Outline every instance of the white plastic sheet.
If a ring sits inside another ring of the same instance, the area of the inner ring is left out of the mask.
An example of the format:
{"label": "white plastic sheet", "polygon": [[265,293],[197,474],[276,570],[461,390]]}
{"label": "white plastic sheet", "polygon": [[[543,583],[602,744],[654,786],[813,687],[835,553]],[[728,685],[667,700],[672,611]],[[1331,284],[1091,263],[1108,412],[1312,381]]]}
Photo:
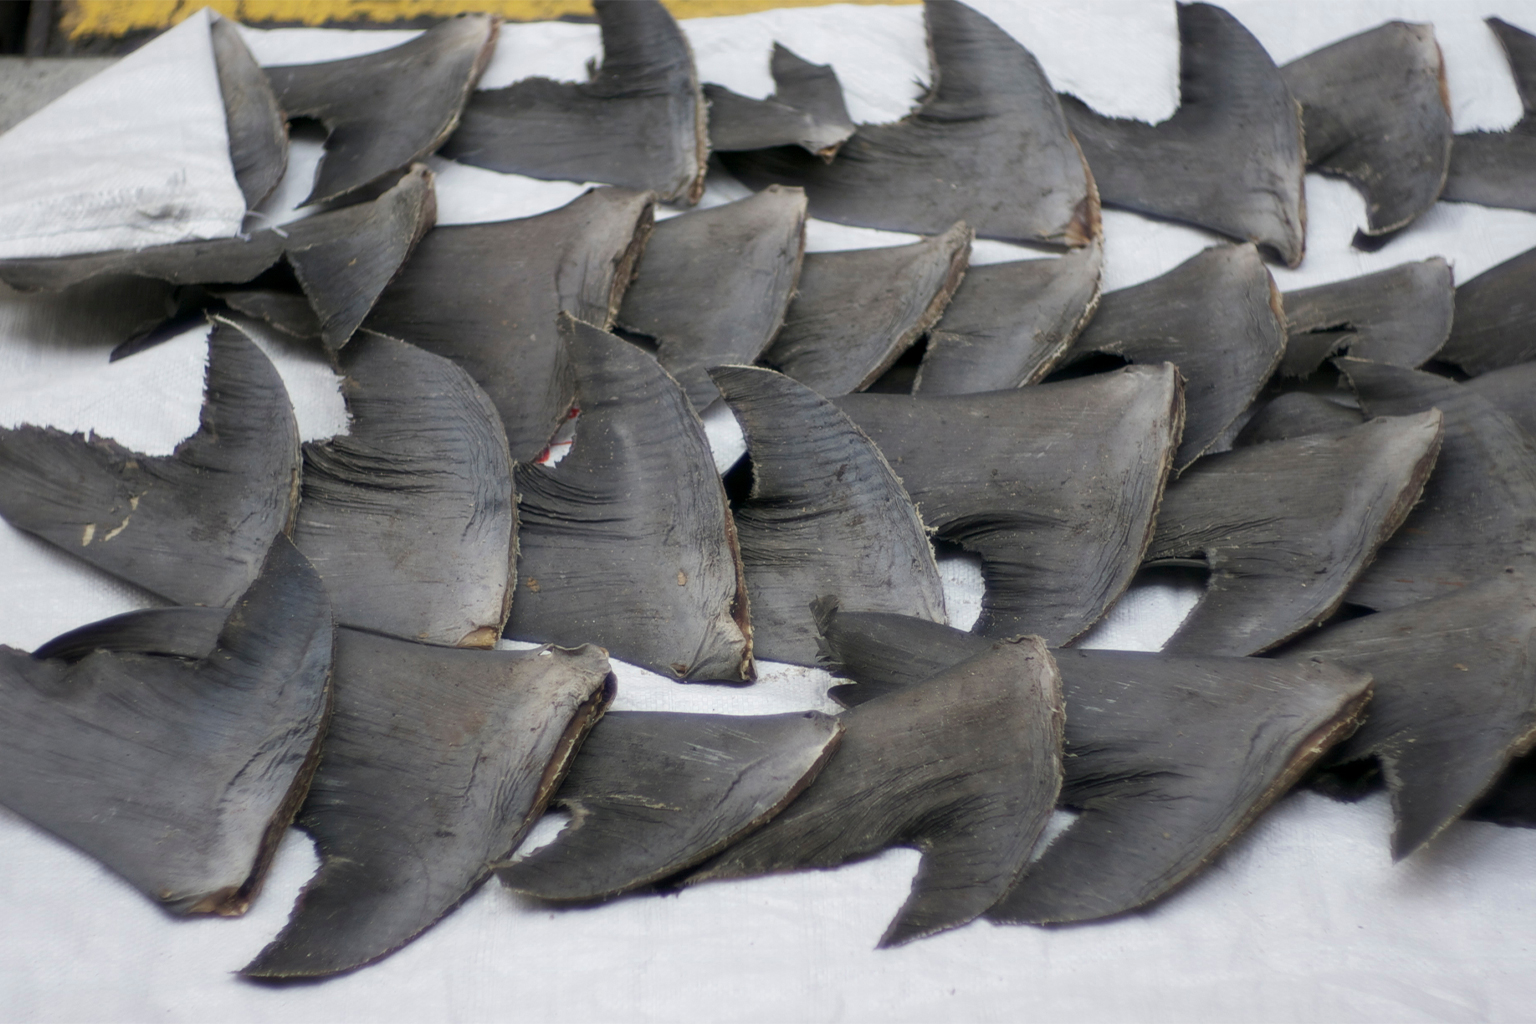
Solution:
{"label": "white plastic sheet", "polygon": [[231,164],[225,112],[210,37],[210,13],[204,10],[72,90],[0,135],[0,258],[66,255],[229,236],[239,232],[246,207]]}
{"label": "white plastic sheet", "polygon": [[[1199,878],[1149,911],[1099,925],[1051,930],[974,925],[892,951],[872,947],[906,894],[918,856],[900,850],[842,869],[702,886],[672,897],[620,900],[600,907],[562,911],[529,903],[490,883],[415,943],[376,967],[317,985],[270,989],[232,976],[275,934],[317,860],[307,839],[291,831],[263,895],[243,920],[172,921],[95,863],[13,816],[0,811],[0,1020],[408,1020],[1055,1021],[1524,1020],[1535,1003],[1536,833],[1462,821],[1402,865],[1389,861],[1390,809],[1382,796],[1346,806],[1303,792],[1282,800]],[[199,332],[109,367],[103,347],[63,340],[0,296],[0,423],[26,418],[100,432],[160,453],[195,428],[204,350]],[[817,7],[685,23],[704,77],[757,96],[768,93],[767,48],[772,38],[840,72],[855,118],[898,117],[920,93],[927,66],[918,8]],[[1037,54],[1053,81],[1107,112],[1160,119],[1177,106],[1177,40],[1172,3],[978,3]],[[1458,128],[1504,127],[1520,112],[1503,60],[1480,17],[1492,13],[1536,29],[1536,3],[1236,3],[1229,6],[1282,61],[1391,17],[1433,21],[1445,53]],[[1312,176],[1308,176],[1308,258],[1297,271],[1274,270],[1281,289],[1298,288],[1440,253],[1453,261],[1459,281],[1536,244],[1536,215],[1444,203],[1375,255],[1348,247],[1365,205],[1346,183]],[[0,523],[0,641],[28,649],[63,630],[152,600]],[[829,677],[812,670],[765,664],[753,687],[682,686],[622,665],[617,707],[751,713],[834,708],[823,696]],[[529,215],[565,203],[578,189],[438,163],[441,207],[456,221]],[[1206,233],[1111,211],[1105,216],[1109,287],[1122,287],[1161,273],[1217,239]],[[578,79],[599,47],[594,26],[506,25],[488,86],[533,73]],[[304,436],[324,437],[346,424],[335,381],[319,356],[273,338],[264,340],[293,392]],[[1090,638],[1095,645],[1156,648],[1198,595],[1150,587],[1128,594]],[[259,60],[275,63],[344,56],[407,38],[391,32],[358,37],[298,31],[249,34]],[[975,619],[981,585],[974,561],[944,561],[951,614],[961,626]],[[812,248],[896,244],[910,237],[812,222]],[[1001,243],[984,243],[979,260],[1040,257]],[[712,181],[706,204],[743,194],[736,182]]]}

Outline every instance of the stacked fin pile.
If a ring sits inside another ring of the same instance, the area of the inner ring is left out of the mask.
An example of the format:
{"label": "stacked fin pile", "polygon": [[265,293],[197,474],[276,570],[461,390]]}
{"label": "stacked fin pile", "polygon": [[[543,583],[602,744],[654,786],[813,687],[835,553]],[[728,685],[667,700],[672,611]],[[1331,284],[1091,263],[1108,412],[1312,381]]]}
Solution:
{"label": "stacked fin pile", "polygon": [[[225,112],[228,191],[254,210],[285,176],[291,120],[319,121],[326,153],[293,221],[107,249],[24,252],[4,237],[0,301],[28,302],[123,359],[203,323],[209,350],[200,427],[168,456],[27,423],[0,429],[0,517],[164,603],[64,633],[30,653],[0,647],[0,802],[100,860],[175,914],[240,914],[257,895],[280,834],[293,822],[315,837],[323,861],[283,930],[243,973],[274,980],[329,976],[374,962],[414,939],[490,878],[540,900],[571,903],[846,862],[898,845],[918,848],[923,865],[880,945],[900,944],[982,918],[1013,924],[1093,921],[1143,907],[1187,882],[1274,801],[1300,782],[1347,796],[1384,779],[1397,816],[1393,855],[1408,857],[1466,813],[1536,826],[1526,754],[1536,737],[1536,473],[1530,252],[1457,287],[1443,258],[1282,294],[1265,262],[1305,259],[1304,171],[1342,175],[1367,198],[1362,246],[1383,246],[1442,198],[1536,210],[1535,130],[1453,136],[1439,50],[1428,26],[1390,23],[1281,66],[1221,7],[1179,6],[1181,106],[1161,125],[1108,117],[1057,91],[1019,40],[956,0],[925,4],[934,89],[896,124],[853,124],[835,74],[775,44],[766,100],[700,82],[684,32],[654,0],[596,0],[605,56],[586,82],[475,88],[496,47],[497,19],[461,15],[393,49],[325,64],[259,68],[232,23],[202,14],[174,31],[212,67]],[[843,712],[740,716],[615,711],[610,656],[682,682],[752,683],[759,659],[835,670]],[[437,227],[432,154],[503,174],[601,184],[557,210],[495,223]],[[1159,654],[1073,648],[1146,567],[1204,572],[1206,595]],[[1101,204],[1194,224],[1225,237],[1162,276],[1104,294]],[[324,354],[342,380],[349,430],[302,444],[287,390],[264,350],[277,335]],[[0,62],[13,141],[46,126],[57,90],[114,66],[60,64],[49,89]],[[974,629],[951,626],[935,544],[979,558],[985,594]],[[809,218],[921,235],[903,246],[806,253]],[[1536,37],[1492,18],[1529,108]],[[1058,256],[969,267],[976,238],[1050,247]],[[738,422],[748,455],[722,477],[705,420]],[[531,855],[517,849],[548,806],[572,810],[570,826]],[[708,175],[731,174],[751,195],[697,209]],[[1041,852],[1036,846],[1057,806],[1079,813]]]}

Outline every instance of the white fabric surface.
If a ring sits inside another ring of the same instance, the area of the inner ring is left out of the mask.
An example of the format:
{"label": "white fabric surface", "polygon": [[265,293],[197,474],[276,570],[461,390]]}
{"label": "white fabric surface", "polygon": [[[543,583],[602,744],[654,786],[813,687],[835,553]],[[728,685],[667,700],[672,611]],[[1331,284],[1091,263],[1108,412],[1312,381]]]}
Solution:
{"label": "white fabric surface", "polygon": [[[276,933],[317,860],[303,834],[290,831],[263,896],[243,920],[173,921],[95,863],[14,816],[0,811],[0,1020],[829,1020],[929,1021],[1520,1020],[1532,1017],[1536,833],[1464,821],[1400,866],[1389,862],[1390,809],[1382,796],[1345,806],[1305,792],[1285,798],[1199,878],[1150,911],[1100,925],[1048,930],[977,924],[892,951],[872,947],[909,888],[918,855],[900,850],[842,869],[703,886],[674,897],[622,900],[594,909],[559,911],[531,904],[490,883],[419,940],[380,965],[317,985],[270,989],[232,976]],[[71,339],[40,299],[0,294],[0,424],[39,422],[103,433],[154,454],[167,452],[196,425],[205,350],[202,330],[116,365],[89,339]],[[927,73],[918,8],[820,7],[684,22],[705,78],[762,96],[771,39],[838,68],[856,120],[897,117],[913,102]],[[1177,42],[1171,3],[978,3],[1035,52],[1054,82],[1108,112],[1160,119],[1177,105]],[[1229,5],[1281,62],[1391,17],[1433,21],[1444,49],[1458,128],[1507,126],[1520,110],[1502,58],[1479,18],[1491,12],[1536,29],[1536,3],[1258,3]],[[1282,290],[1332,280],[1435,254],[1448,256],[1461,280],[1536,244],[1536,215],[1444,203],[1378,254],[1348,248],[1365,206],[1347,183],[1308,176],[1308,258],[1297,271],[1273,270]],[[29,649],[64,630],[153,600],[0,523],[0,642]],[[683,686],[621,664],[618,708],[762,713],[831,706],[823,672],[766,664],[753,687]],[[581,186],[530,181],[435,161],[444,223],[528,215],[566,203]],[[1105,214],[1108,286],[1121,287],[1159,274],[1216,239],[1207,233],[1111,211]],[[593,25],[506,25],[486,87],[533,73],[579,79],[598,44]],[[1090,644],[1155,650],[1199,597],[1187,589],[1155,587],[1132,590],[1089,637]],[[327,437],[347,422],[334,377],[318,355],[277,339],[264,339],[293,395],[304,437]],[[394,44],[410,33],[248,32],[263,63],[333,58]],[[982,584],[974,559],[943,560],[951,618],[962,627],[976,618]],[[896,244],[910,237],[812,222],[812,249]],[[281,222],[304,193],[319,145],[297,146],[290,181],[262,215]],[[983,243],[977,261],[1042,256],[1000,243]],[[706,204],[743,195],[736,182],[711,180]],[[715,409],[710,416],[723,449],[731,434]],[[558,824],[544,823],[529,844],[548,839]]]}
{"label": "white fabric surface", "polygon": [[210,37],[210,13],[204,10],[101,72],[0,135],[0,258],[66,255],[229,236],[239,232],[246,207],[231,164],[226,119]]}

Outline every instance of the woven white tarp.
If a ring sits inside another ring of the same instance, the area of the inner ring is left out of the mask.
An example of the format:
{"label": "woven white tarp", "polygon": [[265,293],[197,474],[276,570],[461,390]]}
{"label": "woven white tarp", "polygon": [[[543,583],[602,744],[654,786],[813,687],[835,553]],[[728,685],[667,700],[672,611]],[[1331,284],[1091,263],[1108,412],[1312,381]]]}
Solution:
{"label": "woven white tarp", "polygon": [[231,164],[225,112],[210,37],[210,13],[200,12],[41,109],[0,136],[0,258],[66,255],[229,236],[241,229],[246,207]]}
{"label": "woven white tarp", "polygon": [[[552,1020],[933,1021],[1525,1020],[1536,1014],[1536,833],[1464,821],[1400,865],[1389,860],[1390,808],[1382,796],[1347,806],[1304,792],[1283,799],[1199,877],[1150,911],[1103,924],[1052,930],[977,924],[891,951],[872,948],[910,886],[918,855],[900,850],[842,869],[702,886],[672,897],[624,899],[594,909],[558,910],[528,903],[491,882],[415,943],[373,968],[320,984],[277,989],[247,984],[232,975],[276,933],[317,860],[309,840],[291,831],[263,895],[243,920],[174,921],[94,862],[13,815],[0,810],[0,1019],[220,1021]],[[97,431],[149,452],[165,453],[196,427],[205,349],[203,330],[110,366],[104,348],[65,338],[36,300],[0,295],[0,425],[29,421]],[[767,51],[773,39],[839,71],[855,120],[892,120],[909,108],[928,75],[919,8],[830,6],[685,22],[702,77],[759,97],[771,91]],[[1177,106],[1177,40],[1172,3],[977,2],[1037,55],[1053,82],[1107,112],[1161,120]],[[1536,3],[1231,3],[1279,63],[1391,18],[1433,22],[1445,55],[1457,130],[1511,125],[1521,110],[1500,51],[1480,19],[1491,13],[1536,30]],[[1536,215],[1442,203],[1377,254],[1349,247],[1365,206],[1348,184],[1308,176],[1308,256],[1298,271],[1273,270],[1283,291],[1442,254],[1464,280],[1536,243]],[[68,628],[149,602],[143,595],[0,523],[0,642],[29,649]],[[812,670],[765,664],[753,687],[684,686],[620,665],[618,708],[760,713],[835,708],[823,695],[830,678]],[[580,189],[435,162],[445,223],[528,215],[568,202]],[[577,79],[600,49],[594,25],[506,25],[485,85],[501,85],[530,73]],[[1216,240],[1210,233],[1106,211],[1107,287],[1122,287],[1160,274]],[[308,438],[344,429],[345,414],[332,373],[317,353],[269,340]],[[1127,595],[1091,637],[1095,645],[1156,648],[1198,595],[1146,587]],[[269,64],[347,56],[407,39],[409,33],[250,32],[257,59]],[[975,618],[981,582],[972,562],[946,561],[951,615],[960,626]],[[812,222],[811,249],[894,244],[911,237]],[[279,220],[307,190],[319,148],[297,146],[289,181],[266,210]],[[991,241],[977,245],[977,261],[1041,256]],[[706,204],[745,194],[735,182],[711,179]]]}

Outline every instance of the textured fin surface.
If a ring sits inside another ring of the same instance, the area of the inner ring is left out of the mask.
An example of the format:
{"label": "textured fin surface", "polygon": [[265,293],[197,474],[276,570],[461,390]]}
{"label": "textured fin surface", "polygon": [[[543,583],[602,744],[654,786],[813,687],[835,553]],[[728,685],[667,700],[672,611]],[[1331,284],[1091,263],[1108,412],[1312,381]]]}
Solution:
{"label": "textured fin surface", "polygon": [[450,645],[491,646],[499,638],[509,611],[515,579],[516,517],[512,462],[499,418],[488,397],[464,371],[447,360],[376,333],[354,343],[341,363],[351,428],[347,434],[304,445],[304,475],[293,539],[323,577],[341,623],[410,639]]}
{"label": "textured fin surface", "polygon": [[704,83],[703,92],[709,106],[709,136],[712,151],[745,151],[795,144],[829,162],[856,129],[847,112],[840,83],[832,67],[810,63],[779,43],[774,44],[770,65],[776,88],[774,94],[762,100],[743,97],[718,84]]}
{"label": "textured fin surface", "polygon": [[1305,227],[1304,173],[1306,157],[1299,110],[1281,74],[1261,44],[1231,14],[1211,4],[1193,3],[1177,6],[1180,41],[1180,108],[1171,118],[1156,125],[1099,115],[1073,96],[1063,96],[1062,109],[1089,163],[1104,204],[1193,224],[1271,248],[1287,266],[1298,266],[1304,253]]}
{"label": "textured fin surface", "polygon": [[509,638],[558,643],[597,642],[622,659],[679,679],[740,681],[754,678],[747,598],[734,526],[701,422],[683,392],[650,355],[627,342],[567,317],[561,321],[576,370],[576,400],[581,413],[571,451],[554,466],[520,464],[515,471],[520,523],[519,585],[506,633]]}
{"label": "textured fin surface", "polygon": [[1419,498],[1441,447],[1442,417],[1436,410],[1406,416],[1378,418],[1342,433],[1313,435],[1237,449],[1203,459],[1166,489],[1147,561],[1202,556],[1210,571],[1206,594],[1161,650],[1170,654],[1246,656],[1264,651],[1324,620],[1338,608],[1348,587],[1371,560],[1380,544],[1397,530]]}
{"label": "textured fin surface", "polygon": [[268,79],[243,41],[235,24],[226,18],[215,16],[210,23],[210,33],[226,114],[231,158],[236,178],[249,208],[253,208],[275,189],[287,169],[288,135],[284,116]]}
{"label": "textured fin surface", "polygon": [[[252,287],[212,288],[207,291],[223,302],[231,309],[246,316],[263,321],[270,327],[287,336],[302,339],[320,340],[322,336],[322,325],[308,299],[304,295],[274,288]],[[121,354],[114,352],[114,359],[133,353],[125,351]]]}
{"label": "textured fin surface", "polygon": [[817,621],[822,667],[854,681],[829,687],[828,695],[844,708],[852,708],[888,694],[911,688],[989,649],[993,640],[941,624],[906,616],[883,613],[844,611],[835,599],[827,598],[817,601]]}
{"label": "textured fin surface", "polygon": [[276,535],[289,531],[298,497],[300,470],[298,432],[283,382],[265,355],[234,326],[219,321],[210,336],[204,400],[199,429],[168,456],[141,456],[108,439],[31,426],[0,430],[0,512],[10,523],[178,604],[229,606],[253,581]]}
{"label": "textured fin surface", "polygon": [[1315,434],[1337,433],[1359,426],[1364,420],[1359,409],[1341,404],[1329,398],[1308,392],[1285,392],[1261,405],[1234,440],[1235,448]]}
{"label": "textured fin surface", "polygon": [[1437,597],[1488,578],[1507,566],[1529,563],[1536,552],[1536,450],[1529,434],[1484,399],[1453,381],[1426,373],[1343,358],[1336,363],[1349,378],[1367,415],[1406,415],[1437,407],[1444,414],[1444,438],[1441,453],[1418,506],[1410,514],[1401,529],[1381,546],[1376,557],[1348,593],[1348,602],[1383,611]]}
{"label": "textured fin surface", "polygon": [[1371,757],[1379,759],[1390,790],[1396,818],[1392,853],[1401,859],[1431,840],[1489,789],[1513,757],[1526,753],[1536,734],[1536,593],[1519,573],[1494,573],[1491,577],[1437,599],[1341,623],[1286,648],[1282,656],[1319,658],[1373,674],[1376,691],[1361,729],[1329,756],[1326,765],[1340,765]]}
{"label": "textured fin surface", "polygon": [[1160,898],[1195,875],[1295,782],[1323,753],[1354,730],[1372,690],[1369,674],[1313,660],[1298,664],[1246,658],[1176,658],[1132,652],[1062,651],[1057,654],[1067,695],[1066,777],[1061,802],[1082,812],[1070,827],[1052,842],[1019,883],[987,916],[996,922],[1037,923],[1090,921],[1133,910]]}
{"label": "textured fin surface", "polygon": [[719,395],[706,372],[716,366],[754,363],[779,330],[801,274],[805,240],[806,199],[802,190],[772,187],[742,200],[664,220],[655,226],[639,261],[634,280],[624,295],[616,320],[624,329],[654,339],[659,363],[683,386],[697,410],[702,411]]}
{"label": "textured fin surface", "polygon": [[175,284],[250,281],[282,258],[286,239],[269,229],[248,236],[183,242],[134,250],[117,250],[73,256],[0,259],[0,280],[15,288],[28,291],[42,289],[55,291],[105,275],[130,275],[159,279]]}
{"label": "textured fin surface", "polygon": [[[49,660],[0,647],[0,802],[100,860],[174,914],[242,914],[260,886],[278,842],[307,790],[329,709],[334,624],[320,579],[286,538],[278,537],[255,580],[229,612],[179,608],[197,621],[191,631],[164,628],[176,621],[163,611],[128,631],[98,623],[92,648],[54,641],[60,655],[73,645],[76,658]],[[164,656],[166,648],[202,648],[182,656]]]}
{"label": "textured fin surface", "polygon": [[319,322],[322,342],[333,355],[345,345],[367,316],[388,284],[396,277],[419,242],[433,228],[437,215],[431,171],[414,164],[398,183],[373,202],[351,206],[289,226],[285,254]]}
{"label": "textured fin surface", "polygon": [[830,402],[804,386],[771,370],[726,366],[712,375],[745,433],[752,466],[752,493],[733,510],[752,608],[754,649],[759,657],[805,665],[816,664],[815,622],[809,604],[821,595],[836,595],[849,607],[906,614],[946,622],[942,582],[924,524],[896,473],[866,435]]}
{"label": "textured fin surface", "polygon": [[1536,363],[1522,363],[1485,373],[1464,383],[1463,388],[1481,397],[1510,418],[1532,437],[1536,439],[1536,402],[1531,401],[1536,392]]}
{"label": "textured fin surface", "polygon": [[[316,215],[280,228],[256,232],[248,236],[70,257],[0,261],[0,278],[17,288],[57,290],[108,274],[154,278],[179,285],[221,282],[239,284],[251,282],[285,258],[294,271],[326,349],[333,354],[343,347],[420,240],[435,224],[436,206],[431,174],[424,165],[415,165],[377,199]],[[279,324],[309,323],[295,312],[292,300],[298,297],[288,293],[286,302],[270,297],[231,305],[254,316],[276,315]]]}
{"label": "textured fin surface", "polygon": [[490,396],[502,418],[513,457],[521,463],[534,460],[566,417],[574,395],[574,374],[555,323],[562,311],[604,330],[611,326],[653,221],[654,195],[618,189],[596,189],[553,211],[530,218],[436,229],[425,237],[392,285],[384,292],[367,322],[369,328],[410,342],[460,364]]}
{"label": "textured fin surface", "polygon": [[657,882],[704,860],[773,817],[811,783],[836,748],[844,727],[838,719],[816,712],[755,716],[614,712],[606,715],[583,744],[553,804],[571,811],[572,822],[549,845],[497,872],[502,882],[513,889],[548,900],[594,901]]}
{"label": "textured fin surface", "polygon": [[168,284],[131,277],[109,276],[54,292],[20,292],[0,283],[0,327],[12,338],[48,339],[73,346],[114,346],[143,337],[165,322],[167,311],[177,305],[174,289]]}
{"label": "textured fin surface", "polygon": [[[996,921],[1044,923],[1092,920],[1136,909],[1164,895],[1196,874],[1332,745],[1354,728],[1371,688],[1369,675],[1313,662],[1298,665],[1251,658],[1189,658],[1128,652],[1057,650],[1067,714],[1061,802],[1082,812],[1030,867],[1018,886],[987,914]],[[847,613],[824,607],[823,632],[831,667],[857,681],[832,688],[829,694],[847,707],[920,685],[923,680],[974,655],[987,642],[972,635],[900,616]]]}
{"label": "textured fin surface", "polygon": [[687,38],[658,0],[595,0],[593,6],[602,28],[604,59],[587,82],[575,84],[530,77],[504,88],[474,92],[465,108],[463,123],[444,148],[444,155],[467,164],[538,178],[601,182],[656,192],[663,201],[695,204],[703,193],[708,147],[705,104]]}
{"label": "textured fin surface", "polygon": [[1454,316],[1449,337],[1439,355],[1442,360],[1452,363],[1474,376],[1496,369],[1536,360],[1536,248],[1517,255],[1462,284],[1455,291]]}
{"label": "textured fin surface", "polygon": [[1096,311],[1100,300],[1103,262],[1102,245],[1097,239],[1089,246],[1056,259],[1036,259],[971,267],[932,332],[913,389],[914,394],[941,395],[975,393],[1038,383],[1059,361]]}
{"label": "textured fin surface", "polygon": [[1391,21],[1323,48],[1283,66],[1280,74],[1301,107],[1308,166],[1349,179],[1366,198],[1369,235],[1384,235],[1405,227],[1434,204],[1444,184],[1451,156],[1453,128],[1442,56],[1431,25]]}
{"label": "textured fin surface", "polygon": [[267,73],[287,116],[318,119],[328,130],[326,150],[305,205],[330,200],[355,192],[433,153],[452,133],[474,85],[494,51],[498,19],[484,13],[456,16],[392,49],[332,62],[267,68]]}
{"label": "textured fin surface", "polygon": [[863,704],[841,715],[846,727],[840,747],[815,782],[780,815],[689,877],[689,882],[751,876],[804,868],[827,868],[872,855],[889,846],[915,846],[924,854],[910,895],[880,942],[890,947],[971,921],[993,906],[1019,876],[1060,792],[1063,713],[1060,676],[1050,653],[1037,637],[992,642],[986,651],[917,686]]}
{"label": "textured fin surface", "polygon": [[1403,264],[1383,271],[1283,294],[1282,298],[1288,338],[1279,373],[1288,377],[1305,377],[1315,372],[1328,357],[1342,355],[1416,369],[1439,351],[1451,333],[1456,294],[1451,267],[1441,256],[1419,262]]}
{"label": "textured fin surface", "polygon": [[1131,581],[1152,536],[1153,522],[1183,423],[1183,405],[1177,371],[1165,366],[1132,368],[1072,381],[980,395],[920,397],[869,394],[845,396],[836,403],[877,444],[937,535],[981,556],[985,590],[976,632],[998,637],[1031,631],[1060,646],[1091,626]]}
{"label": "textured fin surface", "polygon": [[973,232],[962,222],[937,235],[909,245],[808,254],[782,329],[763,355],[763,361],[826,397],[861,391],[875,381],[941,317],[967,269]]}
{"label": "textured fin surface", "polygon": [[182,606],[137,610],[94,622],[59,635],[33,651],[33,659],[75,662],[97,651],[167,656],[191,659],[205,659],[213,649],[229,615],[228,609],[196,606]]}
{"label": "textured fin surface", "polygon": [[510,854],[542,812],[581,742],[613,697],[608,658],[598,647],[525,651],[474,651],[425,645],[344,629],[337,633],[334,714],[312,787],[297,821],[317,841],[322,861],[282,932],[241,972],[248,977],[276,980],[322,977],[366,965],[405,945],[455,907],[489,875],[492,863]]}
{"label": "textured fin surface", "polygon": [[1536,36],[1496,17],[1486,20],[1505,53],[1523,109],[1523,117],[1506,132],[1481,131],[1455,135],[1447,178],[1441,194],[1442,199],[1476,203],[1487,206],[1536,211],[1536,119],[1531,116],[1536,106]]}
{"label": "textured fin surface", "polygon": [[1084,246],[1099,234],[1098,192],[1049,82],[1029,51],[987,18],[957,0],[927,0],[925,11],[934,86],[917,110],[895,124],[860,126],[830,164],[796,146],[721,156],[726,169],[754,189],[777,183],[805,187],[813,217],[847,224],[927,234],[941,233],[958,221],[969,223],[980,237],[1071,246]]}
{"label": "textured fin surface", "polygon": [[1094,353],[1104,353],[1135,364],[1168,362],[1177,366],[1184,380],[1188,417],[1174,465],[1180,473],[1204,453],[1251,403],[1274,372],[1285,352],[1286,332],[1281,297],[1254,246],[1214,246],[1199,253],[1160,277],[1104,295],[1093,319],[1081,333],[1062,362],[1065,366]]}

